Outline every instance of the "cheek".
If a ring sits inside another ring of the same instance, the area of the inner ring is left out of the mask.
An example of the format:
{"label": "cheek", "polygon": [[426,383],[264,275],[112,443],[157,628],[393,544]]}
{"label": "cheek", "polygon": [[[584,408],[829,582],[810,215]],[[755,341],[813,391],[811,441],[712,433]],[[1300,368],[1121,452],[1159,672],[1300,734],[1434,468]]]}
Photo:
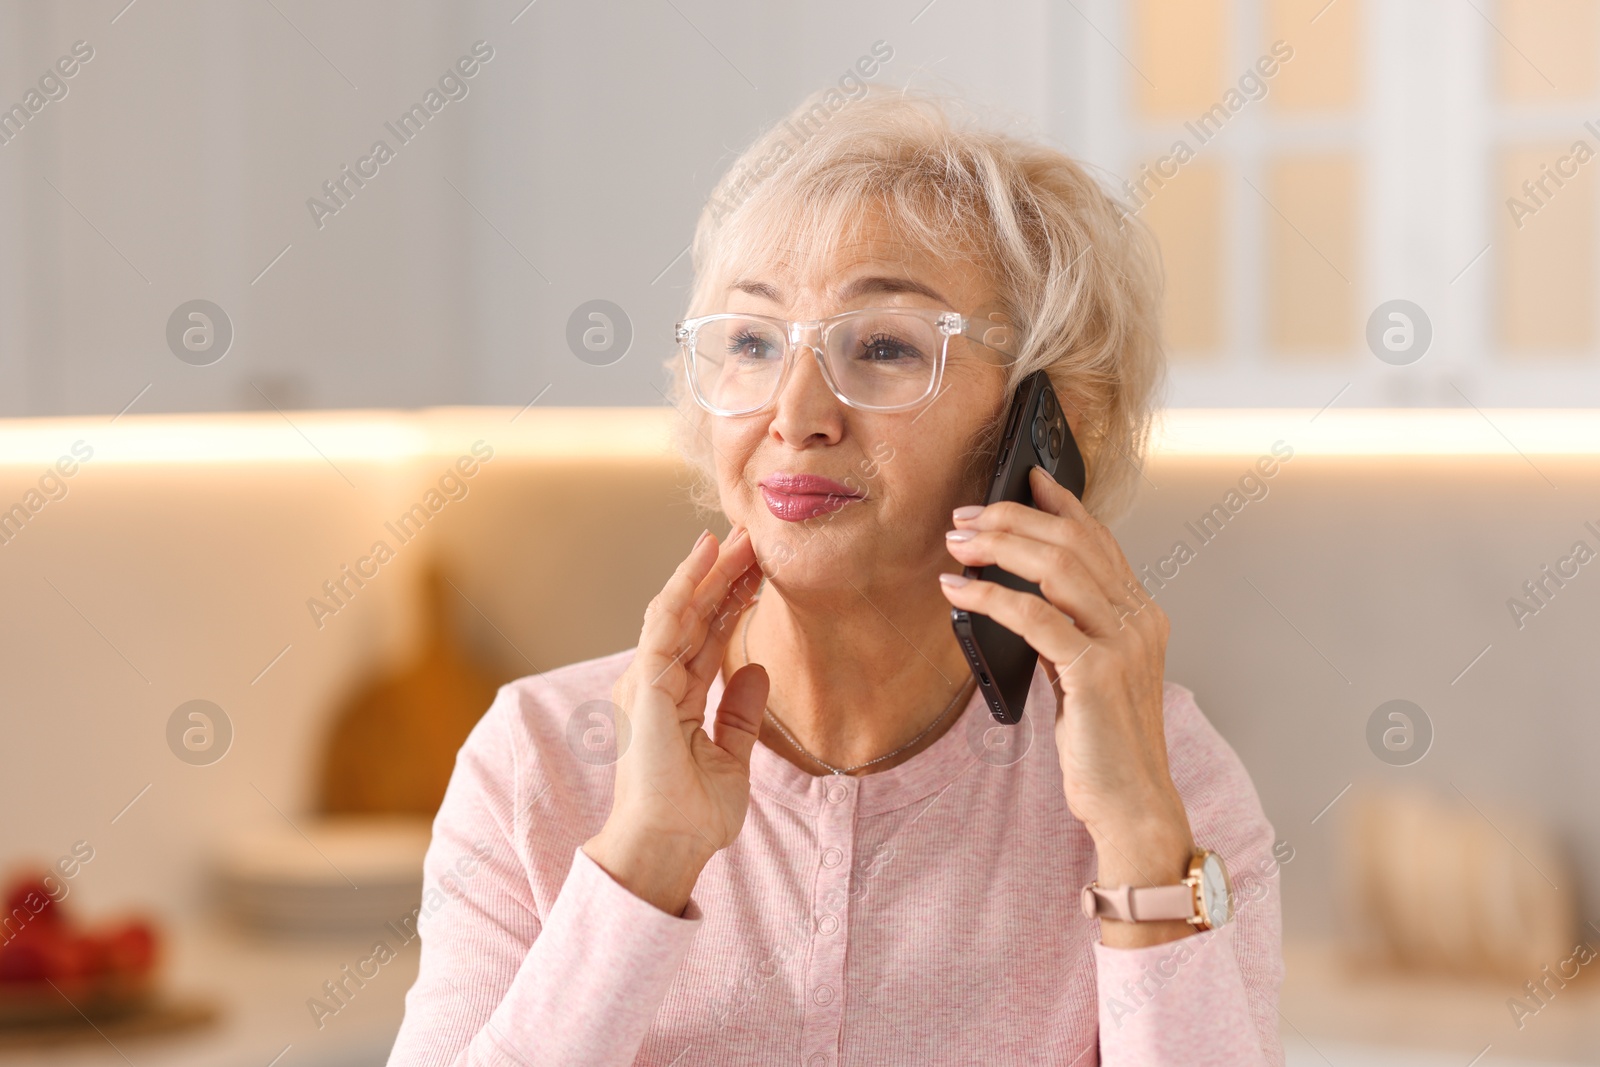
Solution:
{"label": "cheek", "polygon": [[950,420],[938,428],[937,438],[929,443],[929,452],[940,457],[939,486],[944,495],[959,497],[964,504],[980,498],[986,493],[993,473],[993,463],[999,442],[997,423],[1005,412],[987,413],[980,416],[974,411],[963,413],[961,418]]}
{"label": "cheek", "polygon": [[966,454],[966,437],[956,425],[934,423],[931,418],[917,422],[910,433],[898,427],[896,433],[872,440],[852,476],[879,499],[883,512],[919,526],[927,522],[938,524],[954,501],[965,494],[970,472]]}
{"label": "cheek", "polygon": [[763,472],[755,455],[764,436],[765,425],[753,419],[716,420],[702,428],[712,448],[712,460],[716,484],[725,508],[736,508],[758,491],[754,483]]}

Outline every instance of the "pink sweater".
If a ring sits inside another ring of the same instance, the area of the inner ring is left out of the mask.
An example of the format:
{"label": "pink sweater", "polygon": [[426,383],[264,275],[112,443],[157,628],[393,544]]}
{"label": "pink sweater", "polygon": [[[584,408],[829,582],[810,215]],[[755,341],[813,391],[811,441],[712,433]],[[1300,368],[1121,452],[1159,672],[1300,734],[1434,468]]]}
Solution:
{"label": "pink sweater", "polygon": [[[612,802],[613,767],[580,759],[584,701],[608,699],[632,649],[507,684],[461,750],[425,863],[420,969],[389,1064],[709,1065],[796,1064],[813,1067],[878,1064],[1181,1065],[1282,1065],[1276,1010],[1282,974],[1279,896],[1273,834],[1244,767],[1179,684],[1164,687],[1170,765],[1198,843],[1221,853],[1233,877],[1237,918],[1219,930],[1144,949],[1107,948],[1080,909],[1079,890],[1096,875],[1093,842],[1066,806],[1052,728],[1054,699],[1041,669],[1025,704],[1032,742],[986,750],[981,737],[992,721],[977,694],[939,741],[898,767],[857,778],[807,774],[758,742],[753,752],[751,803],[741,835],[707,864],[682,917],[668,914],[620,887],[578,847],[601,828]],[[708,694],[708,718],[715,712],[724,683],[718,676]]]}

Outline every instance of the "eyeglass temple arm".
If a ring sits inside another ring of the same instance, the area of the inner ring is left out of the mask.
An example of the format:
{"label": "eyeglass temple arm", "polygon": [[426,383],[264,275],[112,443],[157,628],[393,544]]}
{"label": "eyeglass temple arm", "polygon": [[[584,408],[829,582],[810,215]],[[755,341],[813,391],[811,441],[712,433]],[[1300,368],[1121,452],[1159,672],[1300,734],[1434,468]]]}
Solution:
{"label": "eyeglass temple arm", "polygon": [[987,314],[965,317],[962,335],[979,345],[1002,355],[1008,363],[1016,360],[1017,330],[999,311]]}

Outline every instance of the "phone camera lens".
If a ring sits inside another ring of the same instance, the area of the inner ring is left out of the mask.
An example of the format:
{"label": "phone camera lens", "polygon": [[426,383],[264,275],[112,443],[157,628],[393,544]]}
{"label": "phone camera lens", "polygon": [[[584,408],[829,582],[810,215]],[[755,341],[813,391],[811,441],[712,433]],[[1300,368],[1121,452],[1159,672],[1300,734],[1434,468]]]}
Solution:
{"label": "phone camera lens", "polygon": [[1049,449],[1052,454],[1056,454],[1060,451],[1062,440],[1060,428],[1052,426],[1049,432]]}
{"label": "phone camera lens", "polygon": [[1043,415],[1038,415],[1032,423],[1032,441],[1036,450],[1042,452],[1046,450],[1049,433],[1048,425]]}

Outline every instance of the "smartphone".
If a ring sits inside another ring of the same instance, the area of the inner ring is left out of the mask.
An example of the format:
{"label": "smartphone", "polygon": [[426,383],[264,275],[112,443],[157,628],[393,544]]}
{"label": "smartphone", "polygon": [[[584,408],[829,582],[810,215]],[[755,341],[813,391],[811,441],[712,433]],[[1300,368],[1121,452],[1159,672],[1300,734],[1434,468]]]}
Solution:
{"label": "smartphone", "polygon": [[[1021,383],[1009,411],[986,504],[1008,500],[1034,507],[1028,476],[1032,466],[1039,463],[1081,501],[1087,476],[1083,459],[1046,372],[1037,371]],[[1037,660],[1037,653],[1023,638],[986,616],[952,608],[952,626],[993,717],[1002,724],[1013,725],[1020,721]],[[995,565],[964,568],[965,576],[992,582],[1039,596],[1040,587]]]}

